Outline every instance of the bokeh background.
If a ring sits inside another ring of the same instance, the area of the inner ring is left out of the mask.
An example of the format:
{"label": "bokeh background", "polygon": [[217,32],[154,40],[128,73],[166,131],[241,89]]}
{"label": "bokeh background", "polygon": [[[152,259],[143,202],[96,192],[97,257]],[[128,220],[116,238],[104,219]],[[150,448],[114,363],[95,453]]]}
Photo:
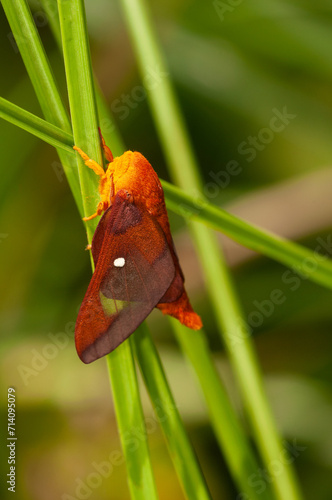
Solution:
{"label": "bokeh background", "polygon": [[[221,205],[230,212],[317,250],[329,257],[332,253],[331,140],[332,114],[332,1],[243,1],[155,0],[149,2],[205,181],[205,191],[211,202]],[[6,429],[6,387],[15,386],[17,396],[18,462],[17,497],[21,500],[72,499],[98,465],[120,448],[105,362],[100,360],[87,367],[80,362],[74,349],[73,330],[76,314],[91,274],[84,230],[54,149],[3,120],[0,124],[1,176],[0,188],[1,316],[1,429]],[[254,336],[265,377],[266,388],[282,435],[297,449],[294,461],[306,499],[332,499],[332,377],[331,292],[300,277],[273,261],[253,254],[224,238],[223,242],[239,295]],[[163,179],[169,178],[118,2],[103,0],[86,0],[94,70],[128,148],[143,152]],[[164,318],[156,311],[148,318],[175,397],[215,500],[236,498],[237,494],[213,435],[202,396]],[[193,303],[202,316],[219,371],[240,416],[243,412],[234,380],[217,333],[204,285],[204,280],[183,220],[170,212],[171,225]],[[2,10],[0,16],[1,96],[41,116],[41,112]],[[142,386],[144,407],[149,423],[149,440],[161,499],[184,499],[158,426],[154,423],[151,406]],[[85,490],[88,499],[129,500],[125,466],[120,460],[108,478]],[[38,1],[31,1],[31,7],[63,95],[66,91],[63,64]],[[281,289],[282,303],[271,305],[271,294]],[[1,447],[1,463],[6,464],[6,449]],[[160,76],[157,68],[151,68],[157,82]]]}

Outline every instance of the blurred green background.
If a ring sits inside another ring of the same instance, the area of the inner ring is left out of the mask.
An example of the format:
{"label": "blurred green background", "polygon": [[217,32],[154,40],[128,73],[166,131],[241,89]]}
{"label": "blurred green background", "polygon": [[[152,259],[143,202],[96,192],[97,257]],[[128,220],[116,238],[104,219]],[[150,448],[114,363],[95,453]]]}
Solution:
{"label": "blurred green background", "polygon": [[[332,108],[332,2],[284,1],[155,1],[151,3],[155,22],[205,179],[205,192],[211,201],[248,220],[300,242],[328,256],[332,253],[331,140]],[[73,340],[73,324],[91,274],[85,234],[54,149],[6,122],[0,121],[1,166],[0,199],[1,302],[1,395],[6,395],[8,385],[17,388],[18,465],[17,492],[19,500],[70,499],[85,491],[88,499],[129,500],[125,466],[120,458],[111,473],[99,483],[92,483],[90,475],[120,447],[104,359],[85,367],[77,357]],[[297,448],[294,460],[306,499],[332,499],[332,378],[331,293],[271,261],[254,255],[224,238],[225,250],[249,324],[252,328],[264,373],[267,391],[282,435]],[[162,178],[167,179],[166,167],[118,3],[105,0],[86,0],[94,70],[128,148],[140,151],[147,157]],[[212,433],[200,391],[164,319],[157,310],[148,318],[177,402],[215,500],[238,497]],[[234,404],[243,416],[237,390],[214,324],[204,286],[204,280],[182,219],[170,213],[171,225],[193,303],[203,319],[216,362]],[[2,10],[0,16],[1,96],[41,116],[41,112]],[[142,387],[153,462],[161,499],[184,499],[148,399]],[[31,8],[64,96],[66,92],[63,64],[50,31],[49,22],[35,0]],[[6,425],[6,396],[1,398],[2,429]],[[282,301],[273,305],[271,298],[277,289]],[[158,67],[147,71],[158,84]],[[1,446],[1,464],[6,462],[6,450]],[[264,484],[264,471],[257,471],[257,478]]]}

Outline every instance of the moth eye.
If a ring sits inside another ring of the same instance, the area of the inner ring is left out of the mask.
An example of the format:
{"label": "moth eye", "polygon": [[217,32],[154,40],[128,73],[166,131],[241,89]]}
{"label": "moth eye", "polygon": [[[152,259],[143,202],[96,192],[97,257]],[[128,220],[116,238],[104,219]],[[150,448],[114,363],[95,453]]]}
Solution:
{"label": "moth eye", "polygon": [[115,259],[114,262],[114,266],[117,267],[123,267],[125,264],[125,259],[122,257]]}

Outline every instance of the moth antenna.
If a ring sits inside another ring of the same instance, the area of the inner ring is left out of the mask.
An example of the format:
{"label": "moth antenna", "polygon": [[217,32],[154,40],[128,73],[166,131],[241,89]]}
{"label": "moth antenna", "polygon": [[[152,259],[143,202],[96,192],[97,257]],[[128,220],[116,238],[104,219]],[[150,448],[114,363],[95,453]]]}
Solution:
{"label": "moth antenna", "polygon": [[110,149],[106,144],[104,139],[102,135],[100,127],[98,127],[98,129],[101,141],[102,146],[105,156],[106,160],[110,163],[114,160],[113,155]]}

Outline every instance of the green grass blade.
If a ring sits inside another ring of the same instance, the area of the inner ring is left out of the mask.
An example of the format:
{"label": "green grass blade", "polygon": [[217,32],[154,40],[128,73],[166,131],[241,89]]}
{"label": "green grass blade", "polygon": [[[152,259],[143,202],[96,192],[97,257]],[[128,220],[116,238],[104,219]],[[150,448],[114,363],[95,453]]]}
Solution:
{"label": "green grass blade", "polygon": [[38,137],[54,147],[62,149],[73,156],[73,137],[71,133],[68,133],[31,113],[0,97],[0,117]]}
{"label": "green grass blade", "polygon": [[50,25],[51,30],[56,42],[61,53],[62,50],[62,44],[60,26],[58,10],[58,4],[57,0],[39,0],[39,3],[46,15],[46,17]]}
{"label": "green grass blade", "polygon": [[[96,99],[100,125],[106,142],[110,147],[114,156],[118,156],[122,154],[125,149],[125,146],[112,119],[106,102],[95,78],[95,95]],[[50,22],[52,32],[60,51],[62,51],[61,35],[60,30],[60,26],[58,14],[57,0],[39,0]]]}
{"label": "green grass blade", "polygon": [[[267,399],[265,392],[263,378],[251,338],[251,334],[245,321],[222,253],[216,244],[212,234],[204,228],[202,232],[195,223],[193,230],[196,237],[196,248],[201,258],[205,277],[208,284],[211,299],[217,322],[221,327],[222,338],[228,352],[242,395],[243,400],[250,420],[255,440],[265,463],[265,467],[273,479],[272,484],[277,498],[281,500],[285,498],[291,500],[300,499],[301,495],[292,469],[284,465],[278,477],[274,477],[273,464],[287,451],[283,449]],[[204,235],[204,238],[197,238],[197,232]]]}
{"label": "green grass blade", "polygon": [[95,82],[96,94],[97,107],[99,113],[101,130],[106,143],[111,149],[112,153],[114,157],[119,156],[127,149],[113,121],[109,110],[106,102],[98,86]]}
{"label": "green grass blade", "polygon": [[[67,113],[62,103],[54,77],[26,0],[1,0],[6,15],[24,63],[35,91],[42,110],[47,121],[57,126],[66,132],[71,133],[71,128]],[[77,173],[77,165],[76,158],[65,153],[62,149],[58,149],[57,151],[69,184],[80,212],[82,214],[83,210],[82,205],[82,201]]]}
{"label": "green grass blade", "polygon": [[[87,36],[85,27],[86,21],[82,2],[75,0],[71,2],[58,0],[63,51],[72,124],[75,144],[81,148],[88,156],[102,165],[103,159],[98,132],[98,120],[95,101],[90,59]],[[93,171],[86,166],[77,153],[79,177],[83,201],[84,216],[89,216],[95,213],[99,200],[98,187],[99,179]],[[98,221],[94,219],[86,224],[87,231],[90,242]]]}
{"label": "green grass blade", "polygon": [[239,490],[252,500],[263,500],[273,498],[269,487],[263,492],[257,493],[256,489],[251,486],[247,479],[259,469],[260,465],[253,451],[239,422],[236,414],[221,383],[219,375],[213,363],[207,342],[203,331],[191,331],[172,318],[171,321],[177,340],[189,361],[200,385],[206,402],[212,426],[219,444],[224,453],[233,475],[234,480]]}
{"label": "green grass blade", "polygon": [[[59,0],[58,4],[69,99],[75,143],[85,151],[92,158],[102,164],[102,155],[98,133],[98,122],[88,42],[84,5],[83,0]],[[127,341],[107,356],[107,360],[115,404],[118,424],[122,444],[127,462],[128,481],[132,498],[138,500],[158,498],[146,439],[138,440],[135,449],[126,435],[139,428],[146,436],[145,427],[136,374],[131,352],[130,343]],[[96,192],[97,176],[80,161],[79,166],[80,180],[85,214],[90,215],[94,213],[99,199]],[[95,225],[88,221],[88,234],[90,243]]]}
{"label": "green grass blade", "polygon": [[59,94],[58,88],[55,79],[35,25],[27,2],[23,0],[2,0],[3,7],[13,33],[14,37],[35,91],[40,105],[47,120],[68,132],[72,131],[71,130],[70,122]]}
{"label": "green grass blade", "polygon": [[107,362],[113,395],[120,437],[126,461],[128,476],[128,481],[132,499],[139,500],[144,500],[149,499],[154,500],[158,498],[155,484],[151,468],[149,453],[147,447],[147,436],[145,424],[139,396],[135,367],[129,340],[119,346],[112,354],[107,356]]}
{"label": "green grass blade", "polygon": [[184,491],[188,499],[193,500],[207,500],[211,498],[206,485],[205,481],[188,437],[186,433],[179,413],[172,395],[157,351],[152,341],[147,325],[143,323],[132,337],[132,343],[143,377],[146,386],[152,401],[159,422],[166,438],[166,441],[179,478]]}
{"label": "green grass blade", "polygon": [[[246,336],[241,344],[233,348],[232,338],[238,332],[241,315],[240,308],[222,254],[214,236],[206,227],[191,223],[191,227],[201,261],[206,273],[210,295],[223,339],[228,349],[252,426],[256,441],[268,470],[273,478],[273,464],[284,451],[263,388],[262,377],[252,344],[249,331],[245,330]],[[153,90],[148,89],[148,95],[158,131],[167,156],[172,176],[181,187],[200,192],[200,175],[170,81],[166,75]],[[148,67],[158,67],[161,74],[167,75],[166,67],[153,28],[153,23],[144,0],[121,0],[122,4],[143,77]],[[280,474],[272,483],[276,495],[279,500],[299,500],[301,495],[292,466],[285,464]],[[248,391],[248,380],[251,384]]]}
{"label": "green grass blade", "polygon": [[188,218],[200,221],[214,229],[223,233],[244,246],[273,259],[291,268],[308,279],[328,288],[332,287],[332,260],[318,253],[323,248],[317,244],[317,250],[313,251],[291,241],[285,239],[247,222],[200,198],[193,198],[183,190],[168,183],[163,183],[167,205],[173,211]]}
{"label": "green grass blade", "polygon": [[[328,288],[332,289],[332,261],[316,252],[252,225],[216,206],[202,199],[194,198],[183,190],[165,181],[162,181],[167,207],[174,212],[187,218],[199,221],[218,231],[222,232],[239,243],[247,247],[273,259],[289,267],[310,280]],[[0,97],[0,117],[14,124],[40,138],[49,144],[62,149],[74,157],[75,153],[71,146],[74,142],[73,135],[63,131],[57,127],[11,103]],[[114,137],[114,127],[106,127],[103,132],[108,144],[112,144],[112,149],[115,154],[120,154],[123,149],[123,145],[119,137]],[[101,97],[97,95],[97,101],[100,114],[104,119],[104,123],[111,124],[110,120]]]}

